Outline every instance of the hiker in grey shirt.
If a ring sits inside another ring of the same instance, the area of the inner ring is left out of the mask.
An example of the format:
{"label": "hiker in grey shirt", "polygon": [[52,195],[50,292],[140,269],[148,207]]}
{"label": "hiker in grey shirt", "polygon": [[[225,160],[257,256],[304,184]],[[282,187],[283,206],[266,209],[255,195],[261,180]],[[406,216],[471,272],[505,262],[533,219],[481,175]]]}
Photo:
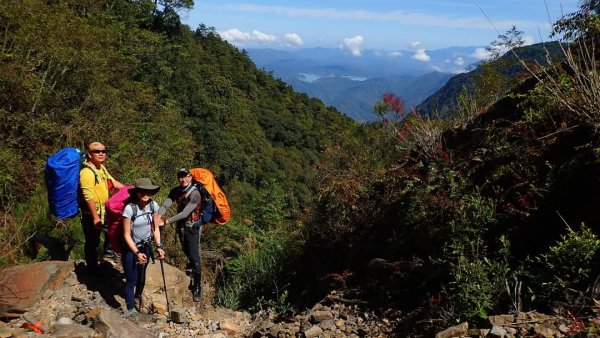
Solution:
{"label": "hiker in grey shirt", "polygon": [[214,203],[211,196],[201,183],[195,181],[188,169],[183,168],[179,170],[177,175],[180,185],[172,189],[160,209],[158,214],[162,217],[171,206],[173,202],[177,203],[177,214],[165,220],[161,225],[176,223],[177,227],[177,233],[184,252],[188,259],[192,278],[190,286],[192,292],[193,300],[197,302],[201,299],[201,267],[200,244],[200,237],[203,224],[210,222],[215,209]]}

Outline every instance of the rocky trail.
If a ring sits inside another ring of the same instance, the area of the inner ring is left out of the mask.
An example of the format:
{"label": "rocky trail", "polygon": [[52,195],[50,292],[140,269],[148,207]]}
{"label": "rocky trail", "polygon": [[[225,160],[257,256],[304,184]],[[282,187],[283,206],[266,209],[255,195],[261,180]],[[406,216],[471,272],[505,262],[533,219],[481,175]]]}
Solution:
{"label": "rocky trail", "polygon": [[124,301],[122,293],[124,278],[119,270],[119,264],[103,262],[100,268],[100,278],[89,276],[86,272],[84,263],[79,261],[45,261],[3,270],[0,279],[0,337],[239,337],[386,337],[393,336],[394,321],[360,310],[358,306],[333,302],[330,297],[301,314],[275,322],[273,317],[265,310],[254,315],[206,304],[204,294],[212,291],[208,285],[203,285],[203,302],[196,304],[192,301],[188,289],[188,279],[185,273],[165,263],[164,268],[171,313],[167,313],[166,299],[159,263],[149,265],[141,312],[134,314],[124,314]]}
{"label": "rocky trail", "polygon": [[[289,318],[276,318],[266,310],[255,314],[212,306],[207,298],[214,292],[209,285],[203,285],[203,301],[194,303],[188,290],[189,279],[184,272],[164,263],[165,279],[170,306],[167,308],[166,296],[159,262],[149,265],[140,313],[126,314],[122,292],[124,280],[119,264],[108,260],[101,264],[100,277],[88,275],[82,261],[46,261],[2,270],[0,276],[0,337],[204,337],[209,338],[240,337],[423,337],[428,335],[419,332],[419,327],[427,327],[426,323],[410,319],[411,314],[390,310],[377,313],[362,307],[359,301],[353,302],[334,291],[310,309]],[[466,322],[437,332],[435,338],[478,337],[508,338],[521,337],[599,337],[593,333],[584,333],[598,323],[588,320],[550,316],[533,311],[507,315],[491,316],[482,328],[472,328]]]}

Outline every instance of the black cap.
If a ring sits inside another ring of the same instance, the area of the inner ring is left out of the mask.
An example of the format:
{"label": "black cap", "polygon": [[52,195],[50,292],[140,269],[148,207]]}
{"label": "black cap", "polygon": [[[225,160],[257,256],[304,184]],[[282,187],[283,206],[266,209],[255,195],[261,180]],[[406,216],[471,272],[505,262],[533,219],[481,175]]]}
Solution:
{"label": "black cap", "polygon": [[186,176],[190,174],[189,170],[186,168],[182,168],[178,171],[177,176]]}

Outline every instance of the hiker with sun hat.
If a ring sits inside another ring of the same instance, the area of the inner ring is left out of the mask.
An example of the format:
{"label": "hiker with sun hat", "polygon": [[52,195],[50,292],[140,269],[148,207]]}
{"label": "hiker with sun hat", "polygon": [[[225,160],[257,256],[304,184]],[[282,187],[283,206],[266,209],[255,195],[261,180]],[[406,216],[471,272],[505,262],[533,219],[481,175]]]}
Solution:
{"label": "hiker with sun hat", "polygon": [[159,259],[163,260],[165,255],[158,227],[160,221],[160,217],[158,213],[159,205],[151,198],[159,191],[160,187],[153,184],[149,178],[140,178],[135,181],[134,188],[130,190],[131,200],[125,207],[123,211],[123,232],[125,244],[123,248],[122,259],[122,263],[126,279],[125,292],[125,299],[128,313],[133,313],[137,311],[135,307],[135,298],[139,298],[141,303],[142,294],[144,287],[146,270],[149,259],[153,258],[152,251],[152,241],[154,241]]}

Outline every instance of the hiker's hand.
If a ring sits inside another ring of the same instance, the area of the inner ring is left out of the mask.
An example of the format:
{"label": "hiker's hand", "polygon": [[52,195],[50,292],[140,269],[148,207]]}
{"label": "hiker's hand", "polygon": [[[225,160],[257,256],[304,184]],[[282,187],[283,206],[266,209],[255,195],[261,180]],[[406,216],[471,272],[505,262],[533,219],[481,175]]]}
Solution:
{"label": "hiker's hand", "polygon": [[146,254],[140,252],[136,255],[137,261],[140,264],[146,264],[147,262],[147,258]]}
{"label": "hiker's hand", "polygon": [[159,248],[158,250],[157,248],[158,258],[158,259],[162,260],[163,258],[164,260],[165,254],[164,250]]}
{"label": "hiker's hand", "polygon": [[94,218],[93,223],[94,221],[94,228],[99,230],[103,228],[103,224],[100,218],[99,217],[95,217],[97,218]]}

